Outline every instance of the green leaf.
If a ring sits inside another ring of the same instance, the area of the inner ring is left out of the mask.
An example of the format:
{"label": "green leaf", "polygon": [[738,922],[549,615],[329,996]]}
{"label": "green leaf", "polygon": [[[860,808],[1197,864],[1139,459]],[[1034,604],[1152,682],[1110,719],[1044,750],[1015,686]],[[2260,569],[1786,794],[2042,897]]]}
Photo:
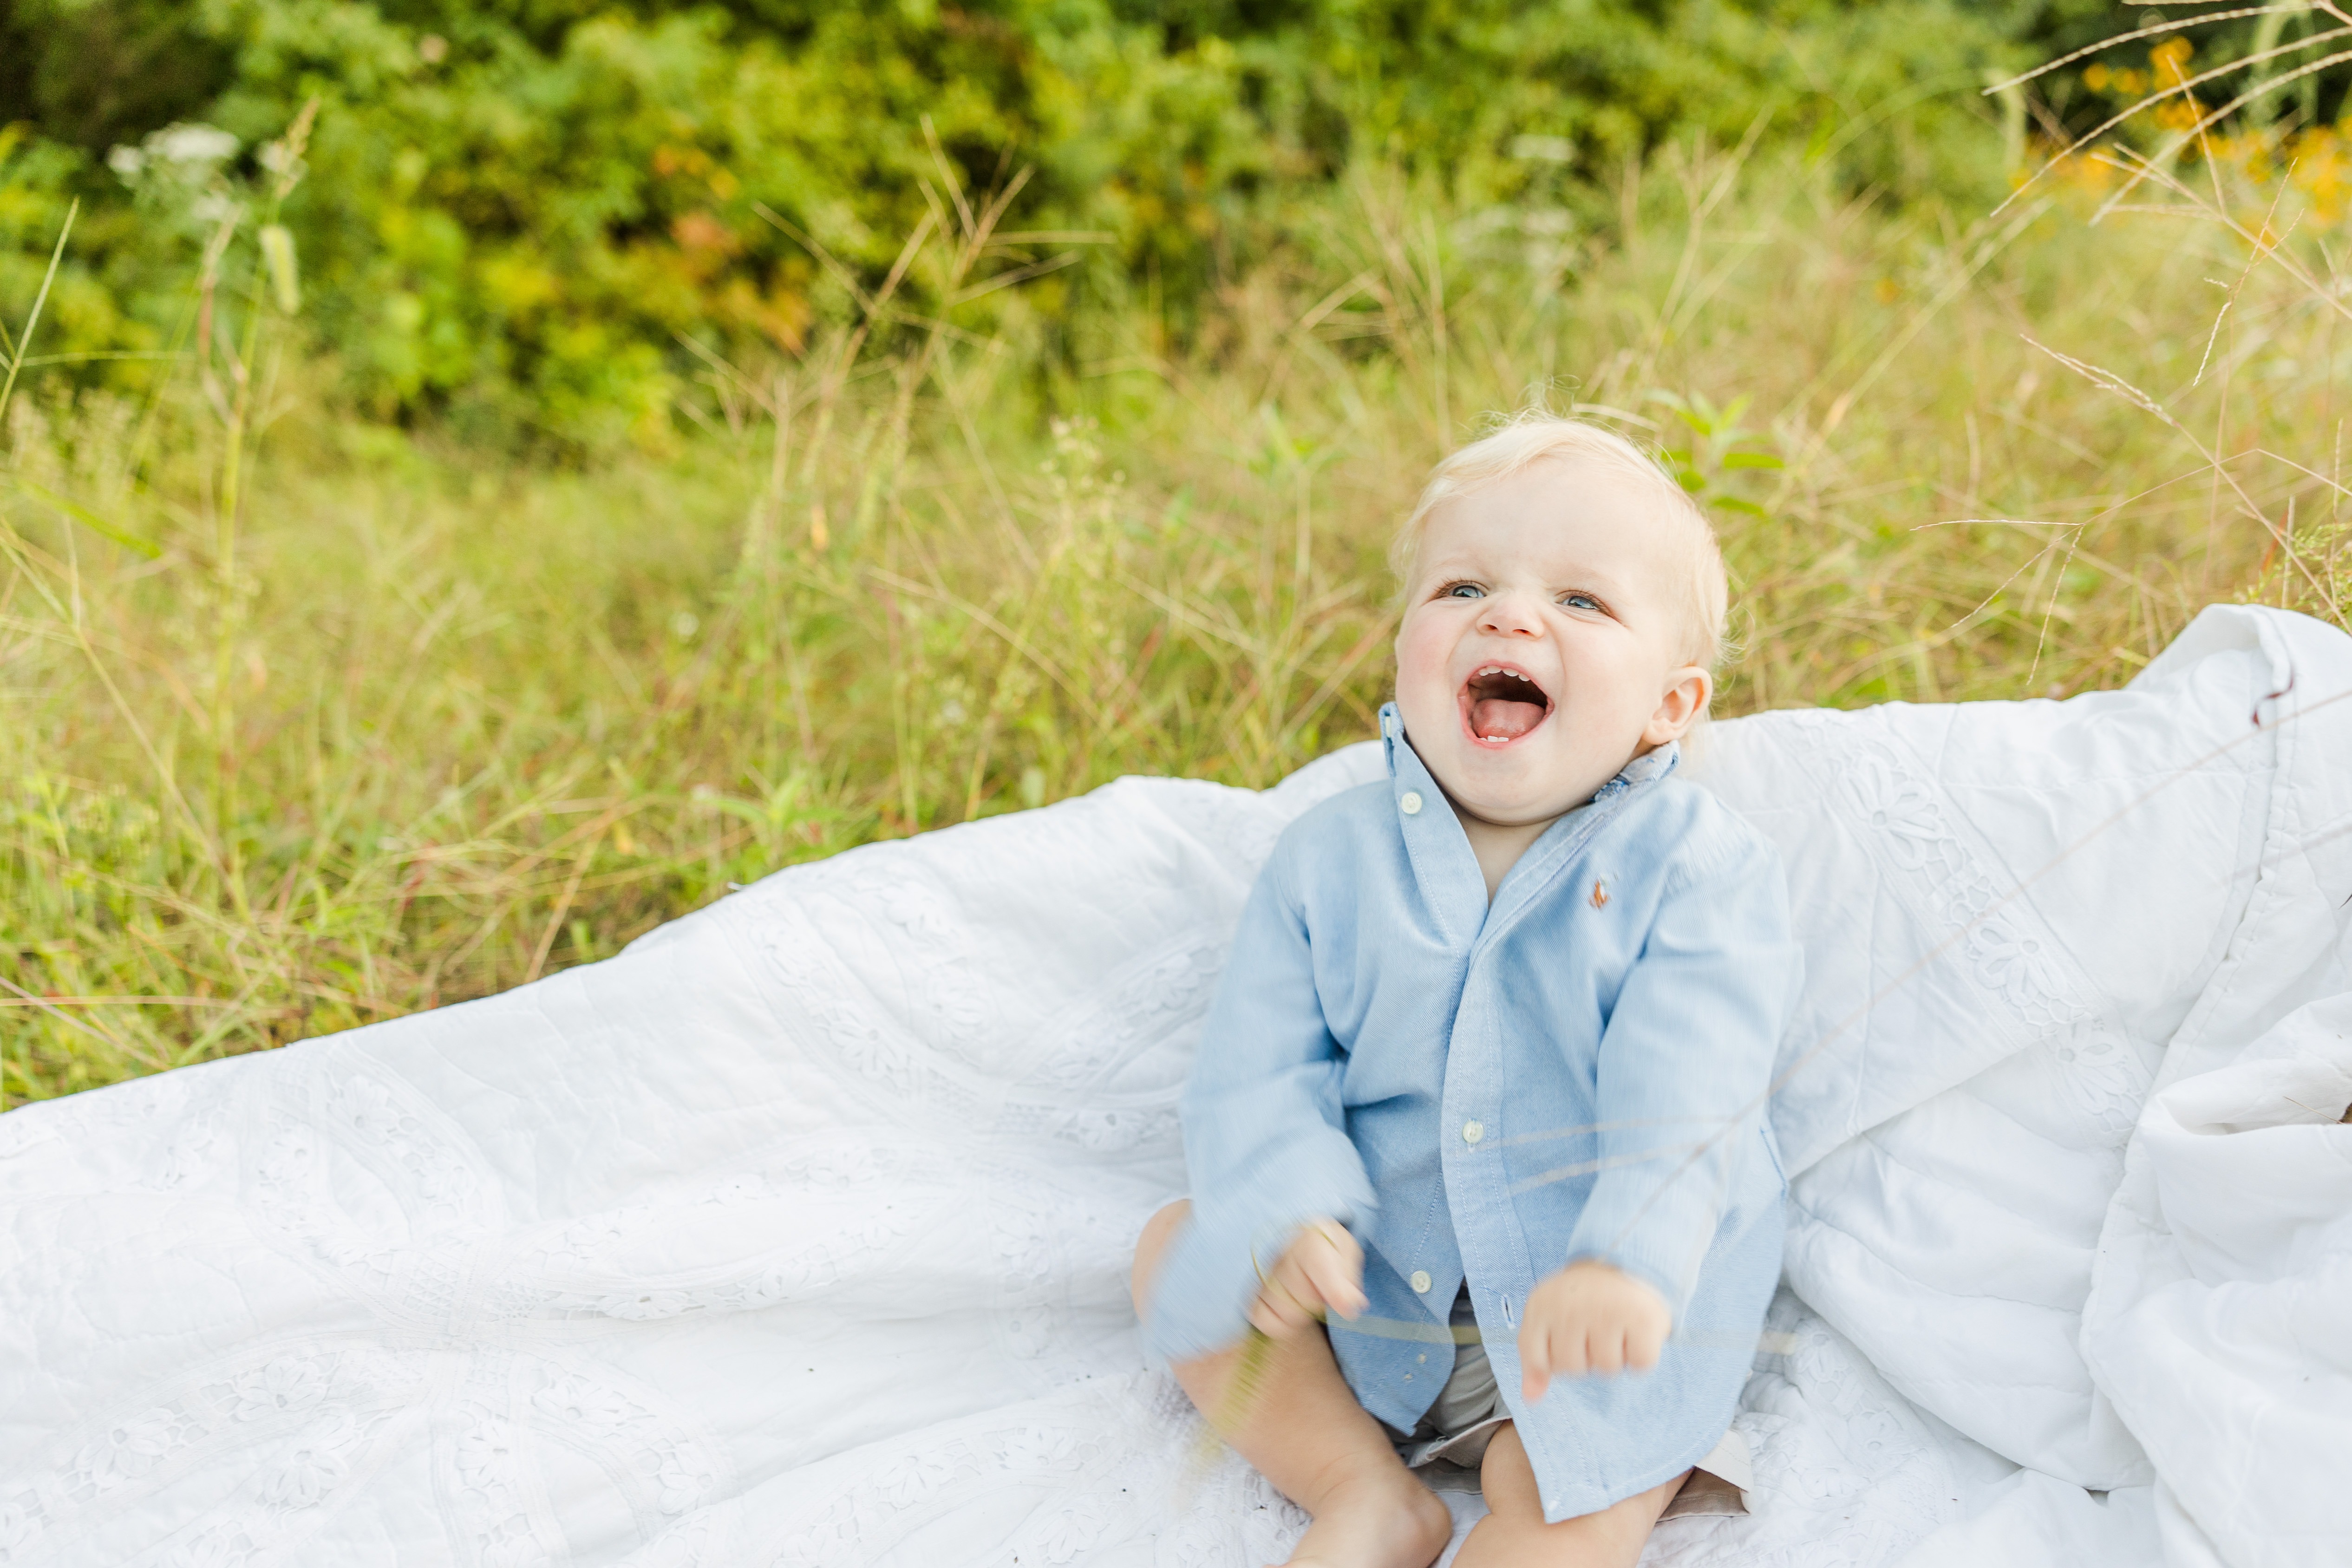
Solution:
{"label": "green leaf", "polygon": [[1762,518],[1768,515],[1764,508],[1755,503],[1735,498],[1717,497],[1713,500],[1712,504],[1721,509]]}
{"label": "green leaf", "polygon": [[1756,469],[1780,470],[1786,467],[1783,459],[1772,454],[1754,452],[1731,452],[1723,457],[1721,466],[1726,469]]}

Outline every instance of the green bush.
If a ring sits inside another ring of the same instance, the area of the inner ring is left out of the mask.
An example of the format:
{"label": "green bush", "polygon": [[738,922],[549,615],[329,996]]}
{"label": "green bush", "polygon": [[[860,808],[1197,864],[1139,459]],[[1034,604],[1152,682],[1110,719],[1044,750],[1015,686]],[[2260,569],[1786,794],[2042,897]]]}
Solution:
{"label": "green bush", "polygon": [[[1369,163],[1412,171],[1457,208],[1540,206],[1606,226],[1599,179],[1674,136],[1800,138],[1854,188],[1997,196],[2005,171],[1985,77],[2110,24],[2105,7],[1900,0],[1858,7],[1815,0],[984,0],[966,5],[791,0],[593,7],[569,0],[0,0],[0,315],[21,320],[71,201],[84,205],[39,350],[82,356],[85,376],[134,385],[188,341],[200,256],[228,215],[244,215],[223,262],[222,310],[258,290],[253,226],[272,174],[257,159],[311,100],[320,104],[304,179],[285,206],[312,333],[359,407],[385,419],[428,416],[500,440],[534,433],[564,448],[662,443],[697,346],[740,363],[792,360],[822,325],[851,320],[920,223],[949,225],[1026,177],[1007,221],[959,268],[925,267],[899,283],[898,317],[940,318],[1023,340],[1044,374],[1134,346],[1114,340],[1139,303],[1181,340],[1212,292],[1300,244],[1301,195]],[[982,294],[989,279],[1060,268],[1024,291]],[[182,125],[217,127],[236,142],[205,145]]]}

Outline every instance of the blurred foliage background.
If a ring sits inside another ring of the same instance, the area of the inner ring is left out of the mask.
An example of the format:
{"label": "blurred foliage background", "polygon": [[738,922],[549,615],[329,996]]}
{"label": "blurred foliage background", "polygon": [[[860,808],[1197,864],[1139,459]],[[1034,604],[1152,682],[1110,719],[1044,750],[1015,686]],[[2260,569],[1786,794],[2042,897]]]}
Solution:
{"label": "blurred foliage background", "polygon": [[2341,389],[2350,384],[2344,10],[2304,4],[2156,9],[2058,4],[1013,0],[994,5],[579,6],[571,0],[0,0],[0,1107],[476,996],[586,961],[782,865],[1052,800],[1136,771],[1260,784],[1372,729],[1395,620],[1385,545],[1431,461],[1530,396],[1617,425],[1655,447],[1714,515],[1733,574],[1739,641],[1717,709],[2060,697],[2125,681],[2209,601],[2252,597],[2344,623],[2352,591]]}

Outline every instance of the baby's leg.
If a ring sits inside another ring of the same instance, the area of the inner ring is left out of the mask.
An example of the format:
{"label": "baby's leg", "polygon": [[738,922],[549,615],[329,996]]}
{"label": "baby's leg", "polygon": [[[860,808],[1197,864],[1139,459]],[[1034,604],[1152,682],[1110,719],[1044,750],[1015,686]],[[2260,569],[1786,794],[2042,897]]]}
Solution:
{"label": "baby's leg", "polygon": [[1601,1510],[1554,1524],[1545,1522],[1537,1483],[1514,1425],[1505,1424],[1490,1442],[1482,1466],[1482,1488],[1491,1513],[1474,1529],[1455,1559],[1454,1568],[1633,1568],[1659,1516],[1688,1474]]}
{"label": "baby's leg", "polygon": [[[1222,1435],[1282,1492],[1312,1515],[1315,1521],[1288,1560],[1293,1568],[1428,1568],[1451,1536],[1449,1510],[1401,1464],[1381,1424],[1360,1405],[1338,1368],[1323,1331],[1314,1328],[1276,1344],[1263,1382],[1236,1430]],[[1199,1410],[1223,1419],[1227,1389],[1239,1358],[1238,1349],[1175,1365],[1173,1373]],[[1162,1209],[1147,1224],[1138,1245],[1133,1288],[1139,1315],[1145,1309],[1151,1276],[1190,1206],[1182,1202]]]}

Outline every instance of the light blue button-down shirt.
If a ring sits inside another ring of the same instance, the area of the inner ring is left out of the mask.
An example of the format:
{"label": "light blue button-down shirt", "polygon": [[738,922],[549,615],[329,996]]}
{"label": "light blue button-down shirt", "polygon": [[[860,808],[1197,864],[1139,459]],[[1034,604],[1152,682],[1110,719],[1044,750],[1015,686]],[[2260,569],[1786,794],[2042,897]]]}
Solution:
{"label": "light blue button-down shirt", "polygon": [[[1391,777],[1327,800],[1286,831],[1253,890],[1205,1028],[1182,1111],[1194,1209],[1156,1280],[1147,1342],[1157,1354],[1181,1360],[1232,1345],[1243,1332],[1258,1263],[1270,1265],[1309,1217],[1345,1219],[1366,1249],[1364,1318],[1328,1325],[1338,1363],[1368,1411],[1409,1433],[1444,1384],[1454,1356],[1447,1313],[1466,1278],[1485,1346],[1553,1521],[1590,1512],[1663,1482],[1706,1456],[1728,1426],[1780,1268],[1784,1179],[1764,1111],[1776,1046],[1801,973],[1776,851],[1703,789],[1674,777],[1675,746],[1649,752],[1544,833],[1505,877],[1492,900],[1461,823],[1407,741],[1392,704],[1381,713]],[[1648,1374],[1560,1380],[1531,1408],[1519,1398],[1518,1320],[1533,1285],[1579,1258],[1598,1258],[1657,1286],[1675,1310],[1675,1335]]]}

